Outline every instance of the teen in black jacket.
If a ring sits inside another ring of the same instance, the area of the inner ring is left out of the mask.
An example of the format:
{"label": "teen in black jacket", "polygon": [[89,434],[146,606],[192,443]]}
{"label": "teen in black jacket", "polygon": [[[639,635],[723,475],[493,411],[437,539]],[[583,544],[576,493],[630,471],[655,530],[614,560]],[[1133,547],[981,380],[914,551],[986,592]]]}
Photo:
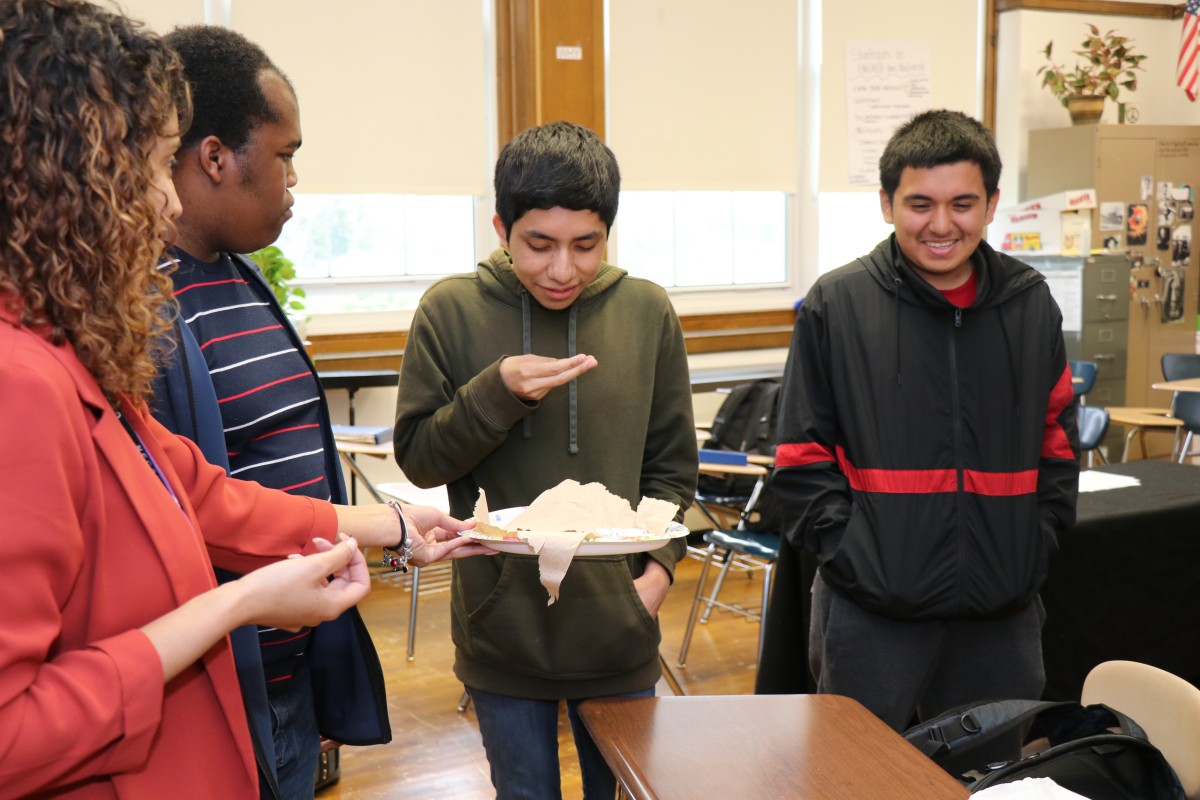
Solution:
{"label": "teen in black jacket", "polygon": [[933,111],[916,117],[896,133],[881,160],[883,212],[897,232],[868,255],[817,280],[798,313],[783,389],[774,489],[786,505],[787,535],[792,544],[815,553],[821,566],[814,590],[810,659],[820,690],[854,696],[895,727],[955,705],[993,697],[1038,697],[1042,687],[1039,591],[1056,534],[1073,523],[1078,475],[1078,445],[1071,383],[1061,331],[1062,318],[1039,272],[996,252],[981,239],[998,201],[999,158],[989,134],[975,121],[955,112]]}

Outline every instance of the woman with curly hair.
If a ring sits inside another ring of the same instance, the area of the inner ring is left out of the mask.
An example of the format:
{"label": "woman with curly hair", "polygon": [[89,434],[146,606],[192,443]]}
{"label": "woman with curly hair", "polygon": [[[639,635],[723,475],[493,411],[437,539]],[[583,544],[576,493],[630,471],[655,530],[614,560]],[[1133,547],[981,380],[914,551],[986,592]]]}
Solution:
{"label": "woman with curly hair", "polygon": [[[254,797],[260,795],[251,742],[227,635],[249,622],[292,629],[332,619],[369,592],[369,577],[358,546],[396,546],[417,565],[481,551],[456,534],[467,525],[424,507],[337,506],[227,478],[223,470],[208,464],[193,443],[166,432],[145,408],[157,347],[171,320],[170,282],[155,269],[180,208],[171,179],[172,160],[191,106],[178,57],[138,24],[78,0],[0,0],[0,306],[0,540],[7,574],[0,586],[0,605],[7,613],[0,645],[0,798],[34,795],[77,798]],[[213,564],[246,576],[216,587]]]}

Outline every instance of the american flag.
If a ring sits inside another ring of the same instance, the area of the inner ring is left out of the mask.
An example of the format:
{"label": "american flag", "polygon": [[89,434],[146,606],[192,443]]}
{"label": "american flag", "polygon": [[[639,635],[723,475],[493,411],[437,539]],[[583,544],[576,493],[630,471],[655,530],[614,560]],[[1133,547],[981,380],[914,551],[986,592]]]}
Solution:
{"label": "american flag", "polygon": [[1200,80],[1200,23],[1200,0],[1187,0],[1181,39],[1180,51],[1177,64],[1177,83],[1186,93],[1190,100],[1194,102],[1197,96],[1197,85]]}

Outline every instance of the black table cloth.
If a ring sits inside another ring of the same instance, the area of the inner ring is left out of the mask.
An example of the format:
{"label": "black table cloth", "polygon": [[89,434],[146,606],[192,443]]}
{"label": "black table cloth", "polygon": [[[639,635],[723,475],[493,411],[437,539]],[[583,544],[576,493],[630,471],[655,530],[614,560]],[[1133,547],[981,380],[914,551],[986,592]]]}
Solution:
{"label": "black table cloth", "polygon": [[[1042,636],[1047,678],[1045,698],[1078,700],[1087,671],[1102,661],[1118,659],[1137,661],[1161,667],[1200,687],[1200,468],[1157,461],[1141,461],[1102,467],[1098,471],[1137,477],[1141,486],[1079,494],[1077,525],[1060,537],[1059,550],[1052,554],[1042,596],[1047,616]],[[784,546],[778,560],[756,690],[760,693],[794,693],[814,690],[807,663],[809,591],[815,571],[814,558]]]}

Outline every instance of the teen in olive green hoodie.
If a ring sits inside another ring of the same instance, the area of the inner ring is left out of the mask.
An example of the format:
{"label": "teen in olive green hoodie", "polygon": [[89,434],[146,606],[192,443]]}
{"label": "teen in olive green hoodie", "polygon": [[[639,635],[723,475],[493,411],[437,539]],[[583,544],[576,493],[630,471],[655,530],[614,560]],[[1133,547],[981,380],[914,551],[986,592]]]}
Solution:
{"label": "teen in olive green hoodie", "polygon": [[[553,123],[519,133],[497,161],[495,227],[503,245],[473,273],[446,278],[429,289],[414,316],[402,368],[394,440],[398,463],[417,486],[448,485],[452,515],[470,517],[481,486],[492,510],[524,505],[565,479],[600,483],[635,505],[644,494],[689,507],[695,491],[697,456],[689,378],[681,328],[665,291],[600,260],[616,210],[619,176],[613,154],[589,130],[567,123]],[[557,796],[556,703],[536,702],[651,691],[659,676],[657,611],[686,545],[679,539],[652,553],[575,559],[563,581],[560,600],[548,607],[535,556],[504,555],[455,563],[452,590],[453,637],[456,647],[455,673],[471,690],[500,798]],[[612,795],[613,779],[572,714],[587,796]],[[531,718],[515,716],[528,705],[543,708]]]}

